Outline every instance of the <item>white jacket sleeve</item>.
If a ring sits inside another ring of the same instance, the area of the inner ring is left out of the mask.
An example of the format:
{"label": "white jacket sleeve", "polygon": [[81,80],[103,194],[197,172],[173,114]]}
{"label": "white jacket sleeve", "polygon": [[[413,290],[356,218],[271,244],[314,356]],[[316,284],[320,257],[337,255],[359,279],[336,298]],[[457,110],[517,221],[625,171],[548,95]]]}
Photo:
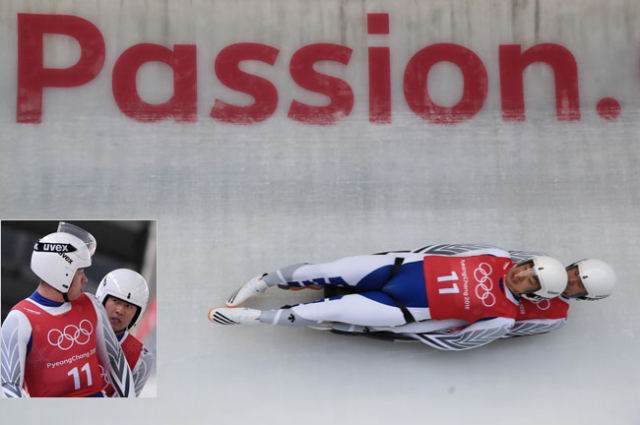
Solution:
{"label": "white jacket sleeve", "polygon": [[143,346],[140,356],[133,370],[133,378],[135,385],[135,391],[137,396],[141,396],[140,395],[150,375],[153,366],[154,360],[154,356],[147,348]]}
{"label": "white jacket sleeve", "polygon": [[117,397],[126,397],[133,398],[136,396],[134,386],[132,373],[126,360],[125,356],[109,322],[106,312],[103,307],[94,296],[90,294],[86,294],[93,302],[96,312],[98,320],[97,333],[97,352],[100,360],[107,370],[113,387],[115,389]]}
{"label": "white jacket sleeve", "polygon": [[426,344],[438,349],[456,351],[467,350],[485,345],[493,341],[504,337],[511,329],[515,321],[510,318],[499,317],[493,319],[478,321],[461,330],[452,332],[440,333],[433,333],[411,334],[412,337]]}
{"label": "white jacket sleeve", "polygon": [[511,256],[512,260],[516,263],[517,263],[528,260],[536,256],[547,256],[547,254],[539,252],[517,251],[512,250],[508,251]]}
{"label": "white jacket sleeve", "polygon": [[517,321],[512,328],[503,338],[508,338],[520,336],[527,336],[546,333],[553,331],[563,326],[567,321],[566,317],[561,319],[536,319]]}
{"label": "white jacket sleeve", "polygon": [[446,245],[429,245],[412,251],[412,253],[416,253],[426,255],[435,255],[459,257],[466,257],[480,255],[490,255],[507,258],[511,258],[510,253],[498,247],[480,244],[450,244]]}
{"label": "white jacket sleeve", "polygon": [[21,311],[14,310],[9,313],[2,326],[1,345],[1,371],[2,397],[8,398],[21,397],[28,397],[28,394],[24,391],[23,386],[27,351],[27,347],[32,333],[31,324]]}

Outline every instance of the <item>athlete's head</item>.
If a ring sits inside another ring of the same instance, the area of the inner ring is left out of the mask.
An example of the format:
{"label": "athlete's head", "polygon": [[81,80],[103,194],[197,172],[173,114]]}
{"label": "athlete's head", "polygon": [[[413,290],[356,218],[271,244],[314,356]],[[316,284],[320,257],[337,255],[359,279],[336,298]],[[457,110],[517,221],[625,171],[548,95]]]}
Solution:
{"label": "athlete's head", "polygon": [[568,285],[562,295],[580,300],[596,300],[608,297],[613,291],[616,281],[616,276],[612,267],[603,261],[592,259],[588,259],[579,261],[568,266],[566,269],[568,277]]}
{"label": "athlete's head", "polygon": [[114,332],[119,333],[123,332],[136,325],[144,312],[147,306],[149,295],[149,290],[146,280],[138,273],[129,269],[117,269],[107,274],[102,280],[97,290],[96,295],[98,299],[105,307],[109,320]]}
{"label": "athlete's head", "polygon": [[84,232],[85,240],[73,234],[62,231],[50,234],[40,239],[34,246],[31,258],[31,269],[42,281],[62,294],[65,301],[72,301],[78,298],[87,280],[82,270],[91,266],[91,257],[96,247],[95,238],[87,232],[76,227],[79,231]]}
{"label": "athlete's head", "polygon": [[517,295],[531,300],[548,299],[554,298],[561,294],[566,288],[568,279],[566,271],[560,262],[550,257],[538,256],[518,264],[508,271],[505,277],[506,285]]}

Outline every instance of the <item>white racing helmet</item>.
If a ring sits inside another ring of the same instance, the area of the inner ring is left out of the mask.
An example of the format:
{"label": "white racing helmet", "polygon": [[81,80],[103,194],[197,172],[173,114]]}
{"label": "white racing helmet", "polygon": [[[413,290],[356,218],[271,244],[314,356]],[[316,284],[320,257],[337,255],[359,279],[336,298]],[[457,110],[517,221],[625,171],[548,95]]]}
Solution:
{"label": "white racing helmet", "polygon": [[92,254],[95,249],[95,239],[87,232],[77,227],[94,241],[93,251],[92,252],[88,246],[82,239],[72,234],[64,232],[58,232],[47,235],[39,240],[34,246],[31,258],[31,269],[40,279],[57,290],[66,295],[70,288],[74,276],[78,269],[83,269],[91,266],[92,263],[91,258]]}
{"label": "white racing helmet", "polygon": [[580,278],[587,292],[585,295],[576,297],[575,299],[592,301],[602,299],[608,297],[613,291],[616,281],[616,275],[612,267],[607,263],[603,261],[594,259],[588,259],[579,261],[568,266],[566,270],[568,271],[574,267],[578,268]]}
{"label": "white racing helmet", "polygon": [[[539,300],[552,299],[560,295],[566,288],[568,281],[567,273],[563,265],[557,260],[553,258],[544,256],[536,256],[529,260],[533,265],[531,270],[535,273],[541,286],[540,289],[528,293],[522,294],[522,297],[531,300]],[[518,265],[528,262],[526,261]]]}
{"label": "white racing helmet", "polygon": [[147,281],[138,273],[129,269],[122,268],[114,270],[106,275],[102,280],[96,292],[96,296],[101,303],[105,306],[108,296],[111,296],[138,307],[138,310],[126,328],[127,330],[136,325],[146,309],[149,297],[149,291]]}

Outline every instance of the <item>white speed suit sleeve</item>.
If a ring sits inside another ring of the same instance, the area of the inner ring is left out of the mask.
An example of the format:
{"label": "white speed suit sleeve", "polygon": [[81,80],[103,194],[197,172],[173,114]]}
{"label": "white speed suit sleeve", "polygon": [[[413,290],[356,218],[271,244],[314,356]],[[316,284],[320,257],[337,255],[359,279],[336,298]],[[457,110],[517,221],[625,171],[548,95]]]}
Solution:
{"label": "white speed suit sleeve", "polygon": [[[506,252],[515,264],[532,258],[536,256],[546,256],[547,254],[540,252],[535,252],[511,250],[506,251],[501,248],[490,245],[478,244],[449,244],[447,245],[430,245],[422,247],[410,252],[417,253],[427,255],[465,256],[474,255],[484,255],[482,254],[496,255],[496,249],[499,252]],[[497,256],[505,256],[499,254]]]}
{"label": "white speed suit sleeve", "polygon": [[426,344],[438,349],[443,350],[458,351],[470,349],[485,345],[497,339],[504,337],[512,327],[515,319],[500,317],[493,319],[478,321],[461,330],[452,332],[442,333],[432,333],[408,334],[412,337]]}
{"label": "white speed suit sleeve", "polygon": [[565,317],[560,319],[536,319],[517,321],[512,328],[504,337],[507,338],[521,336],[527,336],[547,333],[556,330],[565,324],[567,320]]}
{"label": "white speed suit sleeve", "polygon": [[117,397],[128,397],[132,398],[136,396],[133,381],[133,376],[120,345],[110,324],[105,309],[92,294],[86,294],[92,300],[97,316],[98,327],[97,336],[97,353],[103,365],[108,371],[112,386],[115,390]]}
{"label": "white speed suit sleeve", "polygon": [[495,255],[503,257],[509,257],[508,253],[504,250],[496,246],[481,244],[442,244],[438,245],[429,245],[410,251],[413,253],[428,255],[457,256],[491,255]]}
{"label": "white speed suit sleeve", "polygon": [[9,313],[2,326],[1,345],[1,371],[2,397],[8,398],[21,397],[27,397],[28,395],[23,389],[24,375],[26,362],[27,348],[32,332],[31,326],[29,321],[22,312],[15,310]]}
{"label": "white speed suit sleeve", "polygon": [[484,255],[489,255],[506,258],[512,258],[513,261],[518,261],[510,254],[512,253],[501,248],[490,245],[476,244],[448,244],[446,245],[430,245],[422,247],[412,251],[411,254],[421,254],[425,256],[437,255],[442,256],[465,257]]}
{"label": "white speed suit sleeve", "polygon": [[137,396],[141,396],[140,395],[150,375],[151,370],[153,366],[154,358],[152,353],[145,347],[143,347],[139,358],[133,370],[133,378],[135,386],[135,391]]}

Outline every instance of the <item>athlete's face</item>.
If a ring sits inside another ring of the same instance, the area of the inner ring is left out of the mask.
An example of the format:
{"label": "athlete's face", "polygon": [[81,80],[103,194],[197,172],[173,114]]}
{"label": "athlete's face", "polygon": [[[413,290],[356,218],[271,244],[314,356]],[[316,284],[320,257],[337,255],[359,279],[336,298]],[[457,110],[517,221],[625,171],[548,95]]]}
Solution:
{"label": "athlete's face", "polygon": [[124,332],[137,312],[138,307],[117,298],[109,296],[105,304],[105,309],[111,325],[115,333],[119,333]]}
{"label": "athlete's face", "polygon": [[69,291],[67,292],[67,296],[70,301],[76,300],[84,290],[85,285],[88,280],[84,273],[84,269],[78,269],[75,274],[70,287]]}
{"label": "athlete's face", "polygon": [[531,263],[528,262],[517,267],[512,268],[505,277],[505,280],[508,287],[518,296],[540,289],[541,286],[532,268],[533,267]]}
{"label": "athlete's face", "polygon": [[573,298],[580,297],[586,295],[587,293],[586,289],[583,284],[579,274],[578,266],[575,266],[567,270],[568,281],[568,285],[563,293],[566,297]]}

